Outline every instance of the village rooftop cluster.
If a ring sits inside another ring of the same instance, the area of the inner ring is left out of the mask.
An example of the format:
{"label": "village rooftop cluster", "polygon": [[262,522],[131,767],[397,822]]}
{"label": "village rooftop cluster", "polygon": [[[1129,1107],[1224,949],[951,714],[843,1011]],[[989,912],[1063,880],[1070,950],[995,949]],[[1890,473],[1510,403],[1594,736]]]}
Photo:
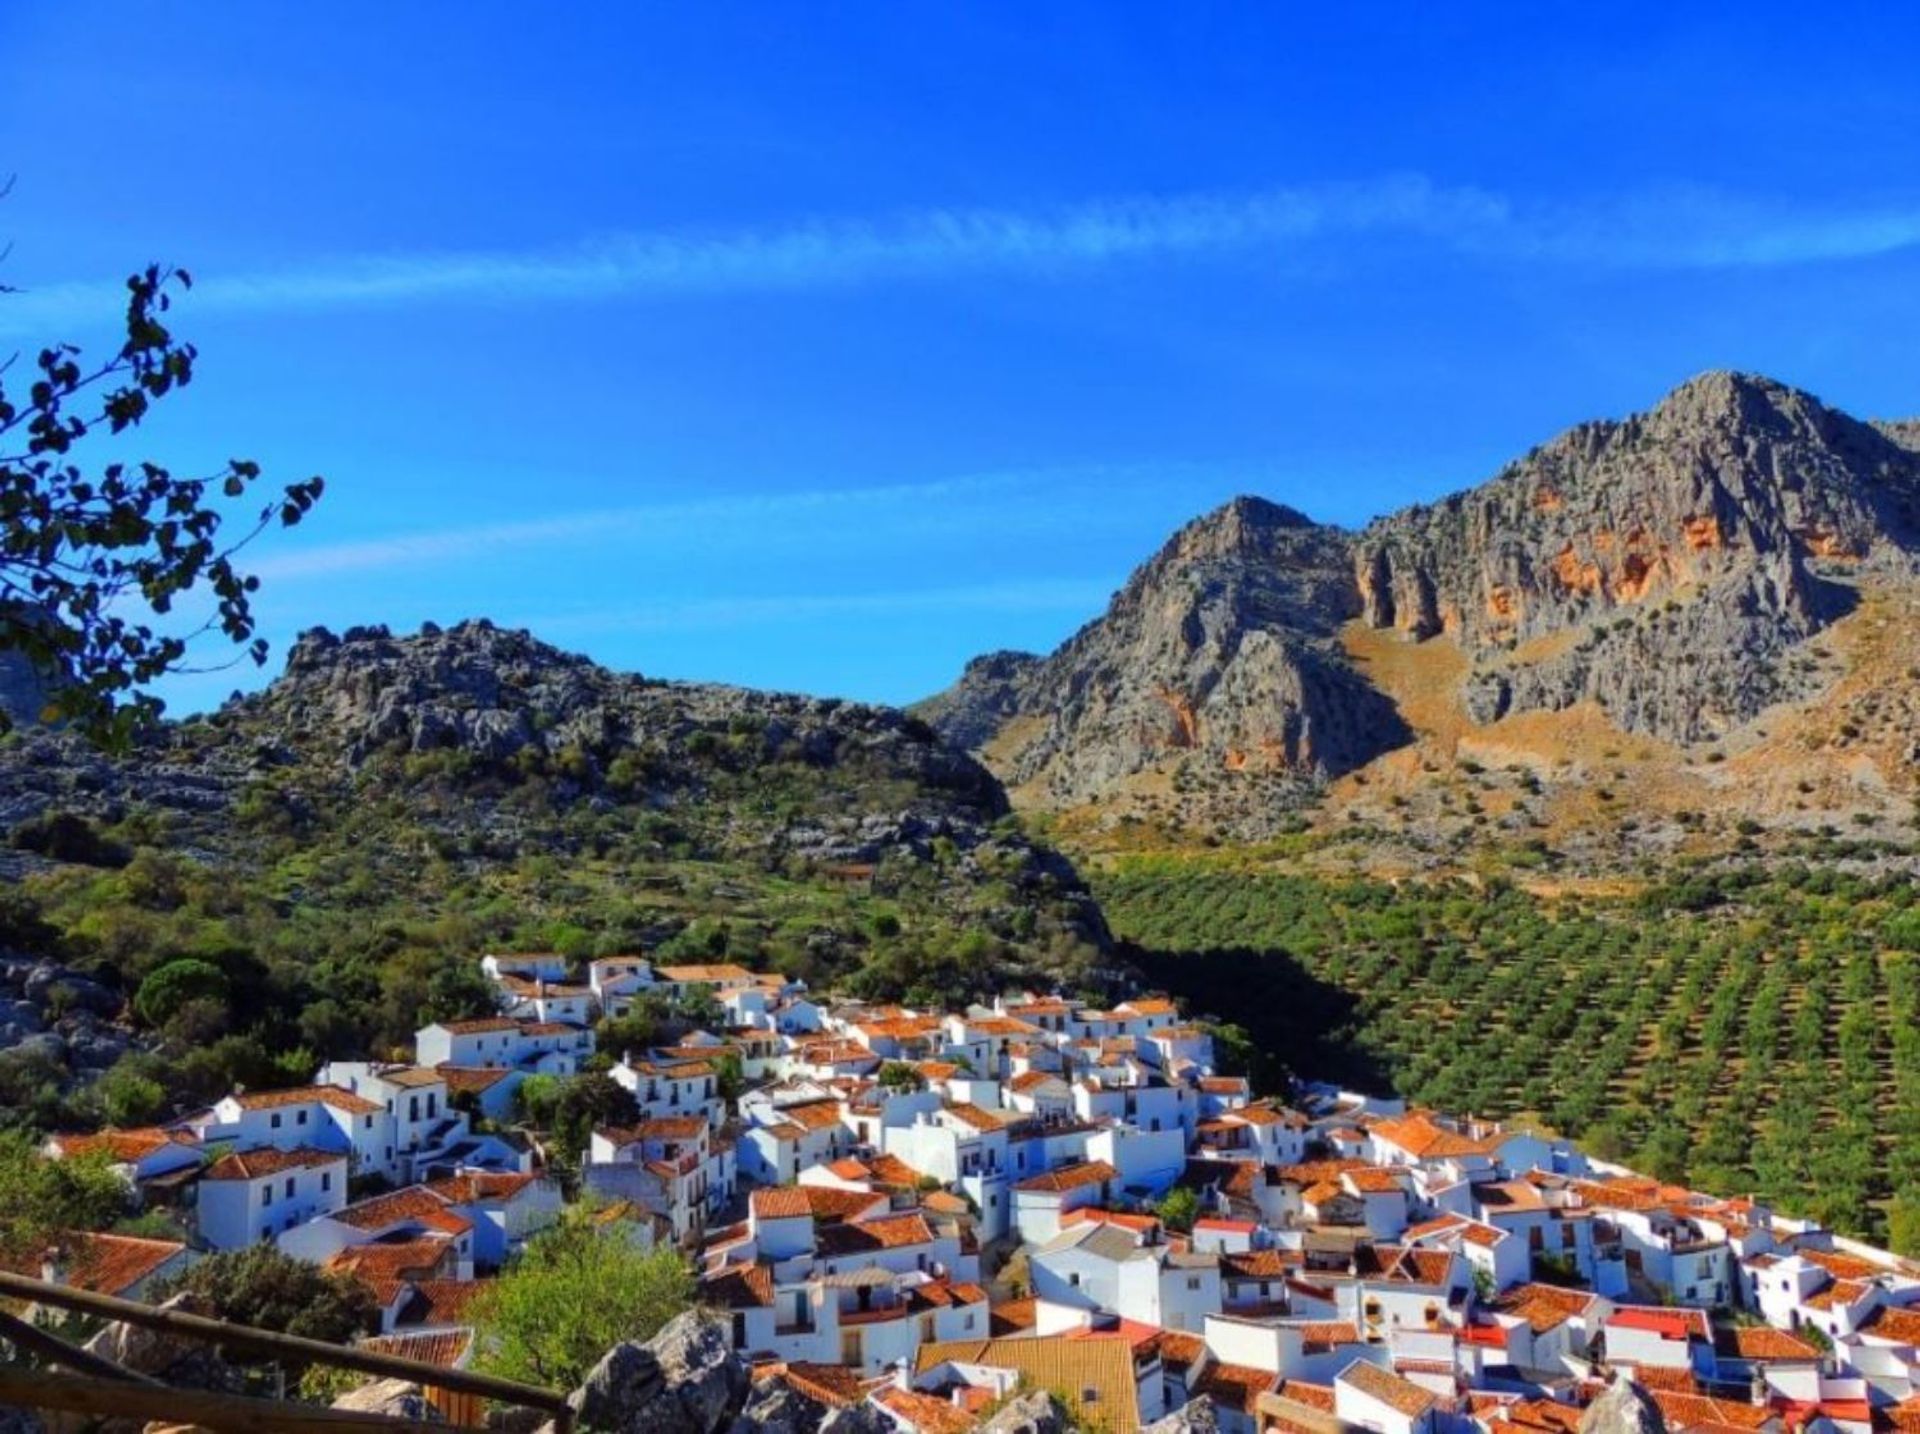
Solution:
{"label": "village rooftop cluster", "polygon": [[382,1309],[381,1348],[463,1366],[475,1345],[461,1314],[477,1291],[565,1206],[537,1132],[515,1126],[518,1087],[532,1075],[573,1076],[595,1060],[594,1023],[648,996],[720,1015],[667,1047],[608,1053],[607,1073],[635,1096],[637,1122],[594,1129],[576,1183],[609,1237],[679,1245],[755,1371],[832,1407],[871,1403],[899,1430],[947,1434],[1019,1387],[1054,1390],[1088,1425],[1126,1434],[1208,1394],[1228,1434],[1280,1429],[1295,1434],[1569,1434],[1609,1379],[1626,1374],[1650,1391],[1670,1429],[1752,1434],[1920,1432],[1920,1268],[1745,1199],[1716,1198],[1594,1162],[1564,1141],[1325,1087],[1257,1099],[1243,1077],[1215,1073],[1212,1036],[1159,997],[1094,1010],[1051,994],[1017,993],[956,1013],[828,1001],[789,981],[726,964],[657,967],[640,956],[592,961],[582,976],[558,956],[486,956],[481,964],[499,997],[498,1016],[422,1027],[412,1064],[331,1062],[301,1089],[239,1092],[168,1127],[50,1138],[49,1158],[103,1149],[148,1199],[181,1210],[191,1242],[79,1233],[46,1258],[44,1276],[135,1298],[203,1252],[264,1242],[366,1282]]}

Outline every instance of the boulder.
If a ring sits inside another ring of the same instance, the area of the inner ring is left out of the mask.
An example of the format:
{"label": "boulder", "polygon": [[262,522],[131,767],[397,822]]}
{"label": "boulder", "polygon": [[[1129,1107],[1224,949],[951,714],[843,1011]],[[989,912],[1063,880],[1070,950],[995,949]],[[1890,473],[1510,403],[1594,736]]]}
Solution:
{"label": "boulder", "polygon": [[1004,1405],[978,1427],[982,1431],[990,1431],[994,1434],[1063,1434],[1069,1427],[1069,1417],[1065,1408],[1056,1397],[1045,1391],[1038,1391],[1015,1399]]}
{"label": "boulder", "polygon": [[746,1366],[730,1349],[726,1323],[708,1311],[693,1310],[676,1317],[647,1343],[624,1342],[607,1353],[568,1400],[584,1427],[616,1434],[711,1434],[728,1429],[747,1398],[749,1379]]}
{"label": "boulder", "polygon": [[[172,1333],[116,1322],[105,1327],[85,1343],[85,1349],[136,1372],[153,1376],[170,1385],[226,1392],[241,1392],[246,1384],[243,1372],[223,1360],[213,1344]],[[190,1295],[183,1293],[166,1300],[159,1308],[198,1314],[214,1313]]]}
{"label": "boulder", "polygon": [[335,1410],[377,1414],[424,1423],[444,1423],[441,1413],[427,1401],[424,1391],[419,1384],[400,1379],[380,1379],[361,1386],[336,1399],[331,1406]]}
{"label": "boulder", "polygon": [[1179,1409],[1146,1427],[1145,1434],[1216,1434],[1219,1428],[1218,1411],[1211,1396],[1203,1395],[1190,1401]]}
{"label": "boulder", "polygon": [[1667,1434],[1661,1411],[1643,1387],[1621,1375],[1583,1413],[1579,1426],[1579,1434]]}

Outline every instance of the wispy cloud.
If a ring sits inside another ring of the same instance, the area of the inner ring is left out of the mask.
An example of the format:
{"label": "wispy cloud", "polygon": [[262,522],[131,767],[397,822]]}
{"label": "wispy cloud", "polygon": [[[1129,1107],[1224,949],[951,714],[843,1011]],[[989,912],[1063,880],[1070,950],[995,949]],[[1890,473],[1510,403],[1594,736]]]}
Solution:
{"label": "wispy cloud", "polygon": [[787,595],[712,598],[555,614],[531,620],[530,627],[543,634],[663,633],[814,623],[826,619],[976,612],[1026,613],[1045,612],[1092,614],[1112,596],[1112,582],[1092,579],[1059,579],[836,594],[799,593]]}
{"label": "wispy cloud", "polygon": [[[679,542],[728,530],[748,531],[759,541],[815,518],[870,525],[886,515],[924,519],[957,503],[1024,489],[1057,492],[1095,487],[1110,492],[1120,484],[1200,475],[1220,477],[1220,471],[1180,462],[1145,465],[1085,465],[1064,468],[1003,470],[888,484],[805,487],[566,512],[542,517],[381,534],[354,540],[266,552],[250,562],[251,570],[269,580],[326,579],[346,574],[440,565],[555,546],[585,547],[642,540]],[[523,491],[541,492],[540,484],[522,484]]]}
{"label": "wispy cloud", "polygon": [[[251,273],[207,274],[193,296],[196,311],[278,312],[359,306],[397,306],[456,299],[506,303],[629,296],[647,298],[843,287],[982,272],[1064,272],[1157,256],[1225,254],[1284,255],[1319,241],[1379,236],[1497,260],[1643,269],[1708,269],[1786,265],[1875,256],[1920,244],[1920,203],[1851,210],[1764,200],[1705,189],[1673,189],[1555,204],[1527,204],[1484,188],[1439,184],[1418,175],[1230,193],[1104,199],[1027,211],[980,208],[937,209],[877,218],[819,218],[775,228],[721,232],[654,232],[614,235],[561,249],[346,257]],[[111,312],[120,290],[115,283],[77,281],[32,287],[0,306],[0,332],[26,333]]]}

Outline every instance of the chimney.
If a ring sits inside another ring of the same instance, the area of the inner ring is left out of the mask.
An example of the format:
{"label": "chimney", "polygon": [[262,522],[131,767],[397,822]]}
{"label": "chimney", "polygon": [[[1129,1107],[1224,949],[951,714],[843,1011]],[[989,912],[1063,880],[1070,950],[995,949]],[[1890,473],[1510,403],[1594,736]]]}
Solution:
{"label": "chimney", "polygon": [[904,1392],[912,1392],[912,1383],[907,1360],[903,1357],[895,1362],[893,1373],[893,1381],[896,1388]]}
{"label": "chimney", "polygon": [[40,1274],[41,1280],[47,1284],[62,1285],[66,1284],[66,1262],[64,1249],[56,1245],[48,1247],[42,1252]]}

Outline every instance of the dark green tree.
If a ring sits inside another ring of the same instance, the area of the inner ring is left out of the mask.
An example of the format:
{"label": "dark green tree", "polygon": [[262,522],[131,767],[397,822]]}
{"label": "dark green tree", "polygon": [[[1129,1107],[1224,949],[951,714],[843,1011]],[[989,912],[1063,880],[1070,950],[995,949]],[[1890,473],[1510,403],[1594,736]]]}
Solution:
{"label": "dark green tree", "polygon": [[[221,505],[243,497],[260,475],[257,463],[235,458],[205,476],[182,477],[151,461],[81,464],[75,452],[91,434],[122,434],[140,423],[155,403],[192,381],[197,353],[165,323],[175,290],[191,286],[186,271],[152,266],[128,278],[124,343],[100,362],[84,362],[77,346],[58,342],[38,351],[23,384],[8,385],[0,364],[0,650],[22,654],[47,687],[49,715],[70,722],[96,742],[118,746],[161,711],[161,701],[143,689],[162,676],[183,671],[194,639],[216,632],[262,664],[268,644],[257,636],[252,602],[259,581],[236,566],[239,551],[267,528],[297,524],[322,494],[318,476],[289,486],[233,533]],[[184,603],[211,610],[182,618],[175,608]]]}

